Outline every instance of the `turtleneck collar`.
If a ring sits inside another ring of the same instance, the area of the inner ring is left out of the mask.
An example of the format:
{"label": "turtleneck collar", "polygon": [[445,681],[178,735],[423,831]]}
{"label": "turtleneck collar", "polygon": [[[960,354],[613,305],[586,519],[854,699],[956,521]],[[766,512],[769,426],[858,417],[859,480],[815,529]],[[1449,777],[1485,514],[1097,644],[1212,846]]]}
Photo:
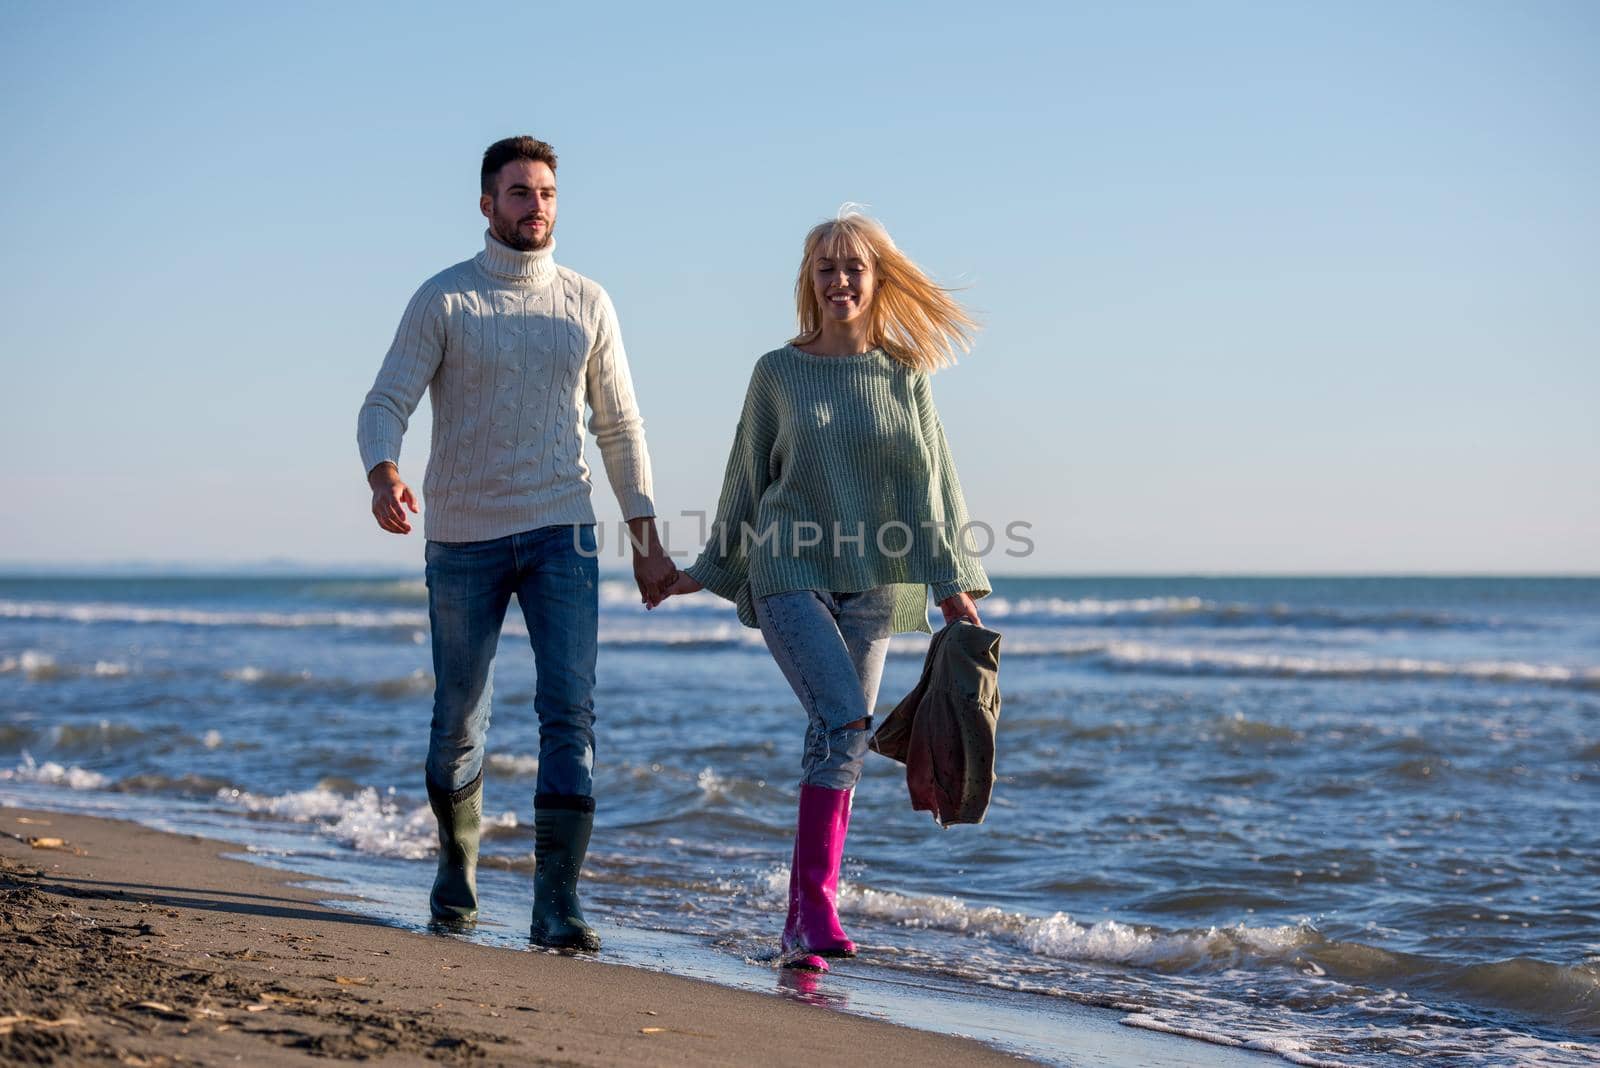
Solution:
{"label": "turtleneck collar", "polygon": [[476,257],[476,261],[483,270],[494,278],[519,286],[535,286],[544,284],[556,275],[556,266],[553,258],[554,240],[541,250],[525,252],[514,249],[497,239],[490,231],[485,230],[485,249]]}

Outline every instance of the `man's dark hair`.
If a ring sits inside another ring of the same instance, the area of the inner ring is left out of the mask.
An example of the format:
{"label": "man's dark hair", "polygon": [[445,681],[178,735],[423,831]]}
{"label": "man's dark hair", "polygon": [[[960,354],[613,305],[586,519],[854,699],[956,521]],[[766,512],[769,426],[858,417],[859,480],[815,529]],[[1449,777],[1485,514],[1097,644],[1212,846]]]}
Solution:
{"label": "man's dark hair", "polygon": [[502,139],[492,144],[484,153],[481,170],[481,190],[483,194],[493,196],[496,191],[495,184],[499,172],[506,164],[516,160],[526,160],[546,163],[554,172],[557,166],[557,155],[548,143],[526,135]]}

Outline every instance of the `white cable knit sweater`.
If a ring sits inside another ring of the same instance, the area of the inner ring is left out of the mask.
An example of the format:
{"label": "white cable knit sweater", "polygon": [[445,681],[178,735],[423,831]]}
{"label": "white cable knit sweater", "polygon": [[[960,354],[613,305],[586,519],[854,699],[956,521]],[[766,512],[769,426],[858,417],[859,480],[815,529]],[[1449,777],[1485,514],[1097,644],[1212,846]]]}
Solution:
{"label": "white cable knit sweater", "polygon": [[484,252],[427,280],[413,297],[358,417],[357,437],[365,472],[385,461],[398,462],[403,435],[425,387],[432,404],[432,446],[423,486],[424,532],[429,540],[460,542],[488,540],[547,525],[594,522],[589,469],[583,455],[583,414],[586,402],[593,412],[588,421],[625,519],[654,515],[650,461],[614,308],[601,285],[553,262],[553,246],[532,254],[513,250],[486,232]]}

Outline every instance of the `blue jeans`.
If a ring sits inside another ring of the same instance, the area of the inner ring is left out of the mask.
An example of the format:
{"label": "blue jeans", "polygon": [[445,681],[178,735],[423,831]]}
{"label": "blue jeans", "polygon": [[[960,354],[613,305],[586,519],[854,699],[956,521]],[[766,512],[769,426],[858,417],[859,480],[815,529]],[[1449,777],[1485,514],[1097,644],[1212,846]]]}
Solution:
{"label": "blue jeans", "polygon": [[[852,789],[859,780],[870,734],[870,723],[890,638],[894,598],[894,587],[883,586],[857,593],[826,593],[807,589],[770,595],[754,602],[756,618],[771,653],[807,712],[808,719],[801,784],[844,790]],[[866,729],[849,726],[866,719]]]}
{"label": "blue jeans", "polygon": [[436,684],[426,773],[435,787],[454,792],[472,783],[481,771],[490,716],[493,662],[510,597],[516,593],[528,629],[537,675],[534,703],[540,735],[537,795],[592,796],[594,689],[596,677],[598,609],[598,562],[593,524],[548,526],[488,541],[459,543],[427,542],[426,571]]}

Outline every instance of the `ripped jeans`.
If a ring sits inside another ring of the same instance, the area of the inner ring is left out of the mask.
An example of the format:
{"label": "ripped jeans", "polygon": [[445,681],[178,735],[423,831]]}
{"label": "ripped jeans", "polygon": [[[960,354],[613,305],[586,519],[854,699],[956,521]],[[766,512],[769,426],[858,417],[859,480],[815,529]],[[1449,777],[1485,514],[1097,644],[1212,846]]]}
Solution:
{"label": "ripped jeans", "polygon": [[[755,601],[755,616],[769,650],[808,714],[801,783],[839,790],[853,789],[860,777],[870,734],[872,709],[875,704],[889,642],[895,591],[890,585],[855,593],[825,593],[808,589],[773,594]],[[865,719],[866,729],[848,726]]]}

